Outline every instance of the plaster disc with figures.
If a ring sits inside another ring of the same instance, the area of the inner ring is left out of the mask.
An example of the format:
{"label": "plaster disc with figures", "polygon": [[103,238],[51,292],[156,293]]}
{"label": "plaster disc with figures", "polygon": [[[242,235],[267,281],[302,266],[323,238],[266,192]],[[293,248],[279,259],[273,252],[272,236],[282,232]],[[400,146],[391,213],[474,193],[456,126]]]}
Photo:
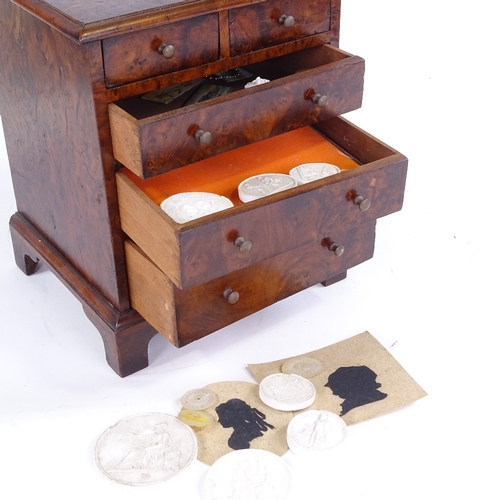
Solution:
{"label": "plaster disc with figures", "polygon": [[289,447],[292,452],[300,456],[310,456],[314,453],[330,451],[343,441],[347,434],[347,426],[343,419],[339,416],[331,412],[324,410],[310,410],[294,416],[287,429],[287,442]]}
{"label": "plaster disc with figures", "polygon": [[160,205],[161,209],[165,212],[177,223],[183,223],[214,213],[233,207],[233,203],[227,198],[218,194],[203,192],[185,192],[173,195],[164,200]]}
{"label": "plaster disc with figures", "polygon": [[204,486],[206,500],[284,500],[288,497],[292,484],[292,475],[285,461],[280,457],[268,451],[256,449],[245,449],[231,452],[218,459],[210,468],[205,479]]}
{"label": "plaster disc with figures", "polygon": [[318,359],[306,356],[300,356],[302,357],[292,358],[284,362],[281,368],[281,372],[288,374],[295,374],[301,376],[305,378],[312,378],[320,374],[324,370],[325,366],[323,362]]}
{"label": "plaster disc with figures", "polygon": [[114,482],[130,486],[155,484],[169,479],[190,465],[197,455],[197,440],[193,430],[173,416],[160,413],[146,413],[126,417],[105,431],[97,441],[95,455],[97,464],[101,472],[107,477]]}
{"label": "plaster disc with figures", "polygon": [[293,168],[289,173],[296,180],[299,185],[307,183],[326,177],[336,174],[340,172],[340,168],[332,164],[317,162],[319,163],[313,163],[303,164]]}
{"label": "plaster disc with figures", "polygon": [[262,174],[250,177],[241,182],[238,187],[238,194],[241,201],[245,203],[252,201],[295,187],[297,183],[295,179],[289,175],[278,173],[270,173],[266,174]]}
{"label": "plaster disc with figures", "polygon": [[261,381],[259,385],[259,395],[262,401],[267,405],[272,408],[283,411],[296,411],[304,409],[312,405],[316,396],[316,390],[314,384],[305,378],[298,375],[292,374],[277,373],[268,376]]}

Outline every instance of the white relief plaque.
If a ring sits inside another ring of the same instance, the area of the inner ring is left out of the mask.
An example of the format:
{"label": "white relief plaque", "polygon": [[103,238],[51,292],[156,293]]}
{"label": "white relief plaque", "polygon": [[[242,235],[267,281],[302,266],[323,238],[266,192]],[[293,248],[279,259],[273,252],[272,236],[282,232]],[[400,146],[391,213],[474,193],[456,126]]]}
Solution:
{"label": "white relief plaque", "polygon": [[241,182],[238,187],[238,194],[241,201],[245,203],[273,194],[277,193],[296,186],[298,182],[289,175],[277,173],[270,173],[266,174],[262,174],[250,177]]}
{"label": "white relief plaque", "polygon": [[311,406],[314,402],[316,394],[316,390],[314,384],[305,378],[298,375],[292,374],[277,373],[270,375],[262,380],[259,386],[259,396],[263,402],[272,408],[283,411],[297,411]]}
{"label": "white relief plaque", "polygon": [[268,451],[257,449],[245,449],[231,452],[218,459],[211,467],[206,477],[204,485],[207,500],[284,500],[288,496],[292,483],[292,478],[289,468],[282,458]]}
{"label": "white relief plaque", "polygon": [[290,175],[296,180],[298,184],[304,184],[319,179],[336,174],[340,172],[340,168],[332,164],[317,162],[319,163],[310,163],[297,166],[290,171]]}
{"label": "white relief plaque", "polygon": [[201,192],[185,192],[170,196],[159,205],[176,223],[183,223],[214,213],[233,207],[233,203],[227,198],[213,193]]}
{"label": "white relief plaque", "polygon": [[188,466],[197,455],[197,442],[196,437],[192,429],[172,416],[159,413],[147,413],[127,417],[121,420],[104,432],[97,442],[95,455],[97,464],[102,473],[114,482],[127,485],[143,485],[159,483],[172,477]]}
{"label": "white relief plaque", "polygon": [[323,452],[331,450],[343,441],[347,434],[347,427],[343,419],[339,416],[331,412],[324,410],[310,410],[295,416],[290,423],[287,429],[287,442],[291,451],[300,456],[307,456],[315,452]]}

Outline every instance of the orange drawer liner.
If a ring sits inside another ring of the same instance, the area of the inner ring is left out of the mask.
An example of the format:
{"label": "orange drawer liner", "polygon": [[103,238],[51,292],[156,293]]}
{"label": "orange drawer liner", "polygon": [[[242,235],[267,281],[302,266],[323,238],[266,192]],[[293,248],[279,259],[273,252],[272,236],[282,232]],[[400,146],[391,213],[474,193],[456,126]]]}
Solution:
{"label": "orange drawer liner", "polygon": [[237,191],[239,183],[251,176],[266,173],[288,173],[294,167],[303,163],[322,162],[334,164],[342,170],[355,168],[359,164],[310,127],[305,127],[233,150],[145,180],[140,178],[125,168],[121,170],[158,205],[166,198],[177,193],[189,191],[198,191],[214,193],[227,197],[236,205],[241,204]]}

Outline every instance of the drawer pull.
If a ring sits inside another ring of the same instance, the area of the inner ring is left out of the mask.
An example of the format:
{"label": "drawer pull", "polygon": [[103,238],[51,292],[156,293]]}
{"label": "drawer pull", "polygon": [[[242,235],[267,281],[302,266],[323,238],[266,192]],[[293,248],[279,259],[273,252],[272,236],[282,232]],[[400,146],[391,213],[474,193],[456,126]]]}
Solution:
{"label": "drawer pull", "polygon": [[245,240],[242,236],[239,236],[235,239],[234,243],[239,249],[240,253],[248,253],[252,248],[252,242],[249,240]]}
{"label": "drawer pull", "polygon": [[286,29],[293,27],[295,23],[295,20],[293,16],[284,14],[279,17],[278,22],[283,25]]}
{"label": "drawer pull", "polygon": [[326,95],[322,95],[317,93],[315,94],[314,94],[311,100],[313,100],[311,101],[319,106],[317,107],[323,108],[327,106],[328,102],[328,98]]}
{"label": "drawer pull", "polygon": [[223,293],[224,298],[226,298],[229,304],[235,304],[239,299],[239,293],[230,289],[231,288],[227,288]]}
{"label": "drawer pull", "polygon": [[201,145],[208,145],[211,143],[212,139],[212,134],[209,132],[199,129],[195,134],[195,138],[199,141]]}
{"label": "drawer pull", "polygon": [[370,208],[371,204],[370,200],[360,195],[358,195],[353,199],[354,204],[358,206],[361,211],[366,211]]}
{"label": "drawer pull", "polygon": [[339,257],[342,256],[345,250],[345,248],[344,246],[334,242],[333,242],[329,244],[328,249],[333,252],[335,256]]}
{"label": "drawer pull", "polygon": [[175,52],[175,49],[173,45],[162,43],[158,48],[158,52],[163,55],[166,59],[170,59],[174,56]]}

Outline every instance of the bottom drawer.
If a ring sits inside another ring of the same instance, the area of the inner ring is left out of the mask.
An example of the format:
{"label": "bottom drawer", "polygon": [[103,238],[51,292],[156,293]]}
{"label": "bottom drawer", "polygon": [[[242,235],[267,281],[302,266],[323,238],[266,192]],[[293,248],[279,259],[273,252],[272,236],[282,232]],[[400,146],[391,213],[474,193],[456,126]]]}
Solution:
{"label": "bottom drawer", "polygon": [[[131,304],[150,324],[176,346],[180,347],[205,336],[278,301],[320,282],[327,284],[350,268],[372,257],[375,237],[375,221],[346,229],[342,228],[334,235],[335,241],[326,239],[316,244],[308,244],[187,290],[178,289],[159,268],[131,241],[126,241],[126,254]],[[235,294],[228,296],[229,292],[235,292],[240,296],[234,304]]]}

